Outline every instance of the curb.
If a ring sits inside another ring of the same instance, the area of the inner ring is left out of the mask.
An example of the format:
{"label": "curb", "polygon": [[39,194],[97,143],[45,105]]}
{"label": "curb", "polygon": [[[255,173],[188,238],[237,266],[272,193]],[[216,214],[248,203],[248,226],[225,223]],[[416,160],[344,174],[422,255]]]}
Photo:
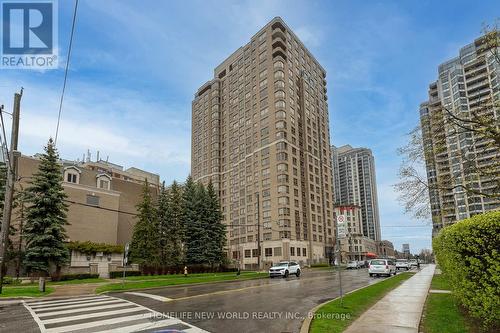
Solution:
{"label": "curb", "polygon": [[[314,314],[318,309],[327,304],[331,302],[340,298],[340,296],[337,297],[332,299],[318,305],[309,311],[309,315],[307,316],[306,317],[302,323],[299,333],[309,333],[310,326],[312,321],[311,314]],[[382,279],[374,283],[355,289],[348,292],[344,293],[343,297],[344,296],[349,294],[360,290],[374,285],[383,281],[384,281],[388,280],[397,276],[398,275],[394,275],[394,276],[384,279]]]}

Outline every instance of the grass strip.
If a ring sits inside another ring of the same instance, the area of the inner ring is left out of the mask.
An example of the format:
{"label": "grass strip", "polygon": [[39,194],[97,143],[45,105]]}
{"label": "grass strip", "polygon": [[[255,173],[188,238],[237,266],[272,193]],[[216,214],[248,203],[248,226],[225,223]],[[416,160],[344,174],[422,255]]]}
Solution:
{"label": "grass strip", "polygon": [[440,333],[444,332],[449,333],[466,333],[470,332],[469,325],[461,312],[459,307],[455,302],[451,294],[434,294],[432,293],[428,295],[421,324],[420,331],[426,333]]}
{"label": "grass strip", "polygon": [[235,273],[229,274],[195,274],[187,277],[175,275],[162,279],[153,279],[145,281],[130,281],[126,280],[124,284],[118,281],[115,283],[109,283],[101,286],[96,289],[96,293],[111,291],[122,291],[169,286],[188,284],[201,283],[210,283],[222,281],[243,280],[266,278],[268,277],[268,273],[243,273],[238,277]]}
{"label": "grass strip", "polygon": [[414,273],[405,272],[399,274],[392,278],[386,279],[382,281],[351,293],[344,296],[343,307],[340,303],[340,299],[336,299],[324,305],[317,310],[312,321],[309,332],[314,333],[336,333],[344,331],[351,323],[390,291],[412,276]]}
{"label": "grass strip", "polygon": [[2,294],[0,294],[0,298],[23,297],[38,297],[45,296],[53,292],[54,290],[53,288],[47,287],[45,292],[41,292],[38,290],[38,286],[23,286],[15,287],[3,286],[2,290]]}

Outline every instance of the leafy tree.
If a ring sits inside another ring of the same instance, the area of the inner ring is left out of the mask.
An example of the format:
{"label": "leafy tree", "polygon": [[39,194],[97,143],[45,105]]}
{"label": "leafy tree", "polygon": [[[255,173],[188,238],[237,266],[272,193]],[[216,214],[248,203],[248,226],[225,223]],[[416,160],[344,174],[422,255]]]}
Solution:
{"label": "leafy tree", "polygon": [[222,263],[225,257],[224,248],[226,244],[226,228],[222,221],[222,215],[218,196],[213,186],[212,182],[209,182],[206,193],[207,208],[206,229],[208,234],[207,253],[208,260],[211,265],[218,263]]}
{"label": "leafy tree", "polygon": [[40,273],[44,275],[49,273],[50,265],[55,265],[58,274],[62,265],[69,261],[69,251],[65,244],[66,237],[65,227],[68,223],[66,218],[67,206],[65,202],[66,195],[62,185],[61,167],[59,163],[59,157],[52,138],[50,139],[41,158],[37,173],[34,174],[31,182],[25,193],[26,206],[26,221],[23,234],[26,244],[24,263],[28,271]]}
{"label": "leafy tree", "polygon": [[182,189],[175,180],[169,189],[166,189],[163,183],[158,202],[158,218],[160,230],[161,258],[161,263],[170,266],[174,266],[181,265],[184,261],[184,253],[183,244],[184,236],[182,194]]}
{"label": "leafy tree", "polygon": [[147,266],[154,266],[159,264],[160,260],[160,241],[158,220],[148,181],[146,179],[143,189],[142,200],[137,206],[138,213],[137,220],[138,220],[134,226],[133,236],[130,245],[130,260],[135,263]]}

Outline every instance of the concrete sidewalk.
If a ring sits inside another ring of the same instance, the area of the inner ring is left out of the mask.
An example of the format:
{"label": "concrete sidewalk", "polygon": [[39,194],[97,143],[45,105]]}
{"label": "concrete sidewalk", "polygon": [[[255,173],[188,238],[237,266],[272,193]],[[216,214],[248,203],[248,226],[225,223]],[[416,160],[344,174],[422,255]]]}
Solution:
{"label": "concrete sidewalk", "polygon": [[417,273],[398,287],[390,292],[353,322],[344,333],[418,333],[419,324],[426,299],[435,269],[435,265],[426,265],[422,270]]}

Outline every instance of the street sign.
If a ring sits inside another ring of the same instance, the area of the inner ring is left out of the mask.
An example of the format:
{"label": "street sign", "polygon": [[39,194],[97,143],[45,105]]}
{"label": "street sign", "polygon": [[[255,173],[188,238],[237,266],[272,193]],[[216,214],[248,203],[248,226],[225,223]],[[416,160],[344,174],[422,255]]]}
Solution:
{"label": "street sign", "polygon": [[128,262],[128,257],[129,247],[129,243],[126,243],[124,251],[123,266],[126,266]]}
{"label": "street sign", "polygon": [[344,215],[338,215],[337,218],[337,230],[338,238],[344,238],[347,236],[346,219]]}

